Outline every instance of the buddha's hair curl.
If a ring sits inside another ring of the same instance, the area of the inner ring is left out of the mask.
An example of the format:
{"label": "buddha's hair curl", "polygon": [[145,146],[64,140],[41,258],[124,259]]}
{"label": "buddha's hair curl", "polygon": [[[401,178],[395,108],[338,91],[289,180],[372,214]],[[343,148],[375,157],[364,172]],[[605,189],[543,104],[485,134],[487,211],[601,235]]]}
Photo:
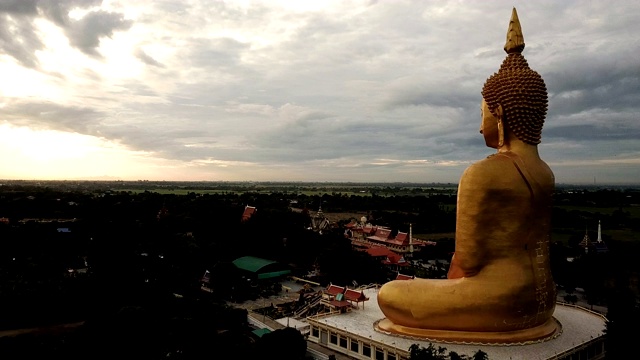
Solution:
{"label": "buddha's hair curl", "polygon": [[507,55],[498,72],[489,77],[483,86],[482,95],[490,111],[495,114],[495,109],[502,104],[505,128],[513,132],[517,138],[526,143],[534,145],[539,144],[541,140],[541,132],[547,111],[548,103],[548,96],[546,86],[541,76],[530,68],[525,58],[519,53],[512,53]]}

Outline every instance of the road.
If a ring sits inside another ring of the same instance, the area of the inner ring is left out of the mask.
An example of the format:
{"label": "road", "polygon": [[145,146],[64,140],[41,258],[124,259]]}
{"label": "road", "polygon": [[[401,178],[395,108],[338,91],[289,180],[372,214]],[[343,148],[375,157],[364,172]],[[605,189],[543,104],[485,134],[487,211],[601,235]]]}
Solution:
{"label": "road", "polygon": [[8,337],[21,335],[26,334],[43,334],[58,333],[74,329],[84,324],[84,321],[79,322],[38,327],[6,330],[0,331],[0,337]]}

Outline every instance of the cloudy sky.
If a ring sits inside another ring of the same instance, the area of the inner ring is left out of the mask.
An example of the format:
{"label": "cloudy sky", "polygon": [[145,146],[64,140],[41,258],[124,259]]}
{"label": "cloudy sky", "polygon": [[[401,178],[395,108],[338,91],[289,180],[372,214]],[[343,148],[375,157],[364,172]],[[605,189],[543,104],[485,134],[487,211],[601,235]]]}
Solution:
{"label": "cloudy sky", "polygon": [[0,179],[57,179],[317,181],[456,182],[466,166],[491,154],[479,133],[481,90],[484,80],[498,69],[506,54],[502,50],[513,5],[517,8],[526,44],[524,54],[532,68],[540,73],[548,85],[550,105],[539,151],[555,172],[557,183],[640,183],[640,1],[606,1],[339,1],[59,0],[0,0]]}

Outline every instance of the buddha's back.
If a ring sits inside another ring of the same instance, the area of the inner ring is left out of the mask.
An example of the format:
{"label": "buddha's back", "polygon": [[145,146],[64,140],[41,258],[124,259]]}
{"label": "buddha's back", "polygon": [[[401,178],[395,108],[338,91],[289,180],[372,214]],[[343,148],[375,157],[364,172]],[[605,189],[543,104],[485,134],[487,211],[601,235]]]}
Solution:
{"label": "buddha's back", "polygon": [[496,149],[497,153],[477,162],[466,169],[459,182],[456,221],[456,245],[447,279],[420,279],[392,281],[383,285],[377,296],[378,303],[386,318],[377,323],[376,328],[386,332],[452,341],[510,343],[548,339],[559,333],[560,325],[552,316],[555,307],[556,289],[550,272],[549,245],[552,194],[554,190],[554,176],[547,164],[540,159],[537,146],[540,142],[548,101],[546,86],[539,74],[531,69],[521,53],[524,48],[524,42],[515,8],[510,22],[505,49],[507,55],[499,70],[486,81],[482,91],[481,111],[482,117],[480,131],[488,147]]}

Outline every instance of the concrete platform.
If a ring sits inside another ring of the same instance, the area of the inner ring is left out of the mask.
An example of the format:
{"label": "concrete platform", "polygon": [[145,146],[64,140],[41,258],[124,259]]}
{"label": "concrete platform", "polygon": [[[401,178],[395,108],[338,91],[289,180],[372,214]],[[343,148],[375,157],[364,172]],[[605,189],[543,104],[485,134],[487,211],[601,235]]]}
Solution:
{"label": "concrete platform", "polygon": [[[461,355],[473,355],[478,349],[486,352],[491,360],[502,359],[521,359],[525,360],[544,359],[562,359],[573,353],[581,352],[581,359],[598,359],[604,357],[603,337],[606,319],[600,314],[577,306],[557,305],[554,316],[562,325],[562,332],[555,338],[541,342],[522,344],[496,345],[472,343],[448,343],[384,334],[374,329],[374,323],[384,317],[377,304],[377,288],[365,289],[365,295],[370,299],[358,308],[343,314],[334,314],[326,316],[311,317],[306,320],[312,325],[312,333],[309,339],[330,348],[360,359],[378,358],[387,359],[399,359],[408,358],[408,349],[413,344],[427,347],[430,343],[447,348],[446,353],[454,351]],[[368,347],[372,350],[369,356],[363,353],[363,347]],[[332,343],[332,339],[338,339],[337,343]]]}

